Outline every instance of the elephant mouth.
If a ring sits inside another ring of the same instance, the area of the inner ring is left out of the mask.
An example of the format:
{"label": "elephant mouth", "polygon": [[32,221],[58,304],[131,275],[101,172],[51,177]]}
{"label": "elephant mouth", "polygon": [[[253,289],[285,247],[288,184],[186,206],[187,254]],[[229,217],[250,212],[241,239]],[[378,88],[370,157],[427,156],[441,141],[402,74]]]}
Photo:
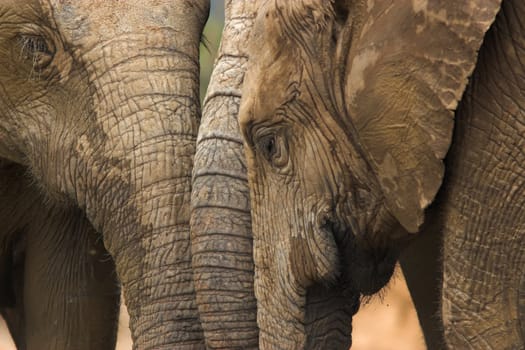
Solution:
{"label": "elephant mouth", "polygon": [[347,284],[351,285],[353,290],[364,295],[371,295],[376,293],[384,287],[389,281],[393,274],[400,252],[398,245],[393,242],[375,246],[365,240],[357,239],[353,231],[343,226],[336,222],[331,222],[330,227],[339,252],[339,257],[341,269],[341,277]]}
{"label": "elephant mouth", "polygon": [[378,256],[372,252],[368,252],[365,250],[359,248],[354,250],[352,261],[348,270],[350,275],[357,290],[364,295],[371,295],[376,293],[386,285],[392,277],[399,254],[393,251],[387,251]]}

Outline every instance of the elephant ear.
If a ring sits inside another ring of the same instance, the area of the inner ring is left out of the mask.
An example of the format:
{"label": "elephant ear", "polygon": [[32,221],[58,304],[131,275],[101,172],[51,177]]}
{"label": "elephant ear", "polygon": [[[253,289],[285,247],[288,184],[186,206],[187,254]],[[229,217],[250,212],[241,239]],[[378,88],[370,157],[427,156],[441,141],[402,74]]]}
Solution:
{"label": "elephant ear", "polygon": [[424,219],[424,210],[433,200],[441,184],[444,173],[443,160],[451,143],[455,110],[476,64],[477,54],[486,32],[494,20],[500,6],[500,1],[494,0],[378,0],[365,2],[341,1],[335,0],[334,10],[350,13],[351,42],[346,60],[345,102],[352,126],[359,136],[359,141],[378,179],[389,209],[406,230],[416,233]]}

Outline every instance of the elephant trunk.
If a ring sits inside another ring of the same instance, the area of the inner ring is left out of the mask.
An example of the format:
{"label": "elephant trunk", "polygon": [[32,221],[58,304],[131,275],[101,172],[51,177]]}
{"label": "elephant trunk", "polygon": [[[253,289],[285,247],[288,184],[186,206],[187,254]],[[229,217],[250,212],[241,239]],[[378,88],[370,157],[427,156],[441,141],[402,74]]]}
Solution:
{"label": "elephant trunk", "polygon": [[[260,273],[256,273],[255,287],[258,303],[258,324],[260,328],[260,348],[265,349],[347,349],[351,346],[352,317],[357,311],[359,307],[359,298],[354,294],[348,293],[341,285],[335,288],[317,283],[306,288],[296,281],[292,273],[288,273],[286,278],[267,277]],[[256,247],[256,264],[264,264],[266,269],[273,269],[264,262],[268,258],[264,253],[259,253],[260,247]],[[272,276],[277,276],[279,272],[273,272]]]}
{"label": "elephant trunk", "polygon": [[307,336],[307,342],[306,349],[317,349],[321,348],[334,349],[349,349],[352,343],[352,316],[358,311],[359,305],[359,298],[344,292],[343,288],[330,288],[318,284],[308,288],[307,292],[305,314],[305,332]]}
{"label": "elephant trunk", "polygon": [[248,1],[232,1],[227,6],[223,42],[206,97],[198,140],[193,177],[191,230],[194,277],[198,306],[208,349],[229,348],[258,349],[258,329],[256,321],[256,302],[253,289],[254,269],[252,253],[251,217],[244,151],[237,120],[241,86],[247,58],[240,48],[229,44],[229,40],[238,40],[248,35],[255,12],[249,9]]}
{"label": "elephant trunk", "polygon": [[[138,94],[134,102],[140,110],[135,112],[121,111],[121,115],[126,115],[127,125],[137,125],[135,130],[129,130],[129,138],[145,138],[136,145],[136,140],[122,149],[124,157],[130,162],[124,165],[132,170],[122,178],[118,174],[119,170],[108,170],[116,175],[102,179],[97,187],[105,192],[108,209],[99,220],[107,220],[102,229],[106,246],[114,258],[126,298],[135,345],[141,349],[161,349],[163,344],[169,349],[175,344],[193,344],[202,342],[202,334],[194,298],[189,240],[189,205],[191,186],[191,173],[197,127],[198,106],[195,97],[198,91],[195,82],[199,74],[195,66],[185,79],[181,77],[181,72],[173,73],[163,72],[162,77],[151,72],[142,77],[140,84],[165,86],[167,97],[161,91]],[[193,86],[192,91],[181,92],[185,97],[170,97],[177,85]],[[141,89],[132,83],[126,89]],[[151,119],[151,129],[147,130],[147,119]],[[129,101],[124,105],[129,108]]]}
{"label": "elephant trunk", "polygon": [[[104,153],[113,155],[106,158],[103,171],[95,170],[96,185],[91,185],[97,202],[104,202],[105,210],[90,211],[90,207],[99,208],[97,204],[87,205],[86,212],[93,222],[100,223],[106,247],[115,260],[118,275],[122,283],[130,316],[130,324],[135,346],[141,349],[154,349],[171,348],[175,345],[202,343],[202,334],[194,298],[189,240],[189,205],[191,186],[191,173],[197,127],[198,103],[196,99],[198,71],[196,66],[185,72],[145,72],[139,77],[134,73],[136,80],[121,88],[114,87],[114,94],[122,93],[122,90],[136,90],[134,96],[123,102],[115,96],[104,94],[108,104],[121,104],[116,108],[108,107],[108,120],[117,119],[111,129],[118,130],[121,136],[109,136],[110,140],[117,140],[121,145],[111,145]],[[177,98],[173,96],[178,86],[185,88]],[[129,78],[116,75],[110,79],[125,81]]]}
{"label": "elephant trunk", "polygon": [[104,242],[108,250],[115,260],[118,275],[122,283],[130,318],[130,322],[135,348],[144,349],[172,349],[175,344],[181,349],[203,348],[203,335],[198,316],[192,277],[189,238],[189,207],[191,159],[195,148],[188,139],[185,145],[170,140],[154,139],[138,148],[133,156],[139,159],[145,155],[166,152],[165,159],[143,159],[143,171],[136,177],[142,188],[142,193],[110,192],[112,196],[129,196],[129,200],[115,208],[109,210],[114,216],[108,220],[104,230]]}
{"label": "elephant trunk", "polygon": [[[130,317],[130,323],[135,349],[192,349],[204,347],[202,329],[199,322],[192,277],[189,234],[191,175],[199,113],[198,88],[199,71],[198,56],[200,37],[209,6],[207,2],[183,1],[173,4],[168,1],[159,1],[146,8],[139,0],[121,4],[139,9],[127,18],[111,19],[123,22],[117,29],[123,32],[109,32],[107,28],[101,28],[95,45],[82,58],[86,70],[94,106],[95,126],[77,141],[78,164],[72,182],[76,199],[94,225],[103,235],[105,246],[115,261],[118,276],[122,284]],[[103,9],[94,8],[98,16],[104,16]]]}

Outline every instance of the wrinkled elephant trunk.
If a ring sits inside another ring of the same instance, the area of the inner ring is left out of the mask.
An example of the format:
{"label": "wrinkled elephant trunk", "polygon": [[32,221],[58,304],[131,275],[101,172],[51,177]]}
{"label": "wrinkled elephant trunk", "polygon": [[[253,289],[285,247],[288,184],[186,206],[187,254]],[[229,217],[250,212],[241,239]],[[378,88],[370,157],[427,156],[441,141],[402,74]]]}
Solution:
{"label": "wrinkled elephant trunk", "polygon": [[307,337],[306,349],[317,349],[321,348],[332,349],[349,349],[352,343],[352,316],[358,311],[359,305],[359,299],[352,295],[343,292],[342,288],[338,289],[325,287],[320,285],[315,285],[307,290],[305,317],[305,329]]}
{"label": "wrinkled elephant trunk", "polygon": [[[255,241],[255,262],[256,266],[255,293],[257,297],[258,314],[257,319],[260,330],[260,349],[347,349],[351,347],[352,317],[359,309],[359,295],[353,292],[346,284],[328,285],[317,283],[306,286],[299,282],[292,272],[285,269],[276,269],[268,263],[272,258],[266,253],[271,250],[266,244],[273,245],[267,242]],[[287,260],[282,255],[277,258],[283,262]],[[260,271],[274,270],[266,275]]]}
{"label": "wrinkled elephant trunk", "polygon": [[[74,191],[73,195],[97,230],[102,232],[105,246],[115,261],[118,276],[122,284],[130,317],[130,323],[135,349],[195,349],[204,347],[203,335],[198,316],[192,277],[189,234],[191,174],[200,109],[198,97],[199,64],[198,55],[201,34],[208,12],[208,1],[159,1],[152,4],[144,4],[138,1],[124,2],[122,6],[137,9],[127,18],[112,19],[123,23],[112,28],[102,28],[93,35],[98,35],[95,45],[80,60],[91,63],[85,65],[93,102],[96,127],[77,142],[78,164],[72,180]],[[91,10],[99,16],[114,16],[104,13],[103,7],[95,7]]]}
{"label": "wrinkled elephant trunk", "polygon": [[[192,345],[202,343],[202,334],[194,298],[189,241],[189,203],[191,184],[191,173],[197,127],[198,101],[192,96],[197,96],[197,66],[188,70],[186,74],[165,72],[159,73],[145,72],[133,82],[122,89],[136,90],[133,98],[121,102],[116,95],[108,100],[108,104],[121,104],[115,110],[109,105],[108,120],[115,118],[113,128],[123,135],[109,138],[121,141],[124,146],[114,145],[104,153],[111,154],[102,166],[111,168],[99,172],[108,176],[101,178],[98,174],[94,197],[105,205],[106,211],[94,213],[102,217],[91,218],[95,222],[101,222],[106,247],[115,260],[118,275],[122,283],[130,316],[130,324],[136,349],[153,349],[172,348],[173,344],[185,344]],[[173,98],[172,93],[178,86],[186,86],[182,96]],[[125,81],[130,78],[114,76],[117,81]],[[114,88],[114,94],[119,93],[120,88]],[[90,214],[89,203],[85,209]],[[120,159],[126,159],[126,163],[120,163]],[[150,92],[154,85],[156,92]],[[186,62],[192,66],[196,62]]]}
{"label": "wrinkled elephant trunk", "polygon": [[[203,337],[196,306],[192,277],[189,241],[189,204],[191,159],[194,149],[189,138],[183,146],[180,141],[153,139],[136,151],[134,157],[145,161],[142,166],[136,165],[144,170],[135,176],[142,190],[129,194],[130,200],[114,212],[118,214],[108,220],[104,243],[115,260],[118,275],[122,283],[130,316],[130,324],[136,349],[172,349],[175,343],[180,348],[202,348]],[[165,152],[165,159],[153,159],[143,156],[150,154],[161,154]],[[111,194],[118,196],[119,192]]]}
{"label": "wrinkled elephant trunk", "polygon": [[[119,175],[120,169],[110,170],[116,177],[102,179],[99,189],[104,189],[108,210],[104,215],[104,241],[109,251],[114,258],[127,300],[130,322],[136,346],[141,349],[153,349],[170,348],[175,344],[197,344],[203,341],[194,298],[189,241],[189,206],[192,160],[195,149],[197,101],[190,97],[198,95],[195,82],[198,78],[196,66],[186,79],[182,79],[180,72],[170,78],[170,73],[163,73],[164,81],[150,73],[141,83],[147,86],[158,83],[166,85],[166,93],[180,85],[194,86],[194,92],[187,91],[185,97],[163,96],[160,91],[145,98],[139,93],[135,102],[141,109],[126,116],[126,125],[137,125],[137,130],[129,130],[129,138],[140,138],[142,133],[148,136],[137,145],[122,150],[129,162],[124,166],[132,168],[130,173]],[[147,126],[147,118],[151,119],[151,130],[141,129],[140,125]],[[124,108],[129,108],[129,101],[125,101]],[[126,88],[141,88],[132,84]],[[126,115],[126,111],[121,111],[122,115]]]}
{"label": "wrinkled elephant trunk", "polygon": [[229,348],[258,349],[258,329],[256,321],[256,302],[253,289],[254,271],[252,252],[251,220],[249,195],[243,146],[237,120],[240,92],[247,56],[239,48],[224,43],[236,36],[235,40],[248,35],[254,15],[254,5],[248,6],[249,1],[235,1],[227,3],[225,28],[223,32],[223,41],[210,83],[205,101],[198,141],[193,177],[191,229],[193,264],[198,306],[208,349]]}

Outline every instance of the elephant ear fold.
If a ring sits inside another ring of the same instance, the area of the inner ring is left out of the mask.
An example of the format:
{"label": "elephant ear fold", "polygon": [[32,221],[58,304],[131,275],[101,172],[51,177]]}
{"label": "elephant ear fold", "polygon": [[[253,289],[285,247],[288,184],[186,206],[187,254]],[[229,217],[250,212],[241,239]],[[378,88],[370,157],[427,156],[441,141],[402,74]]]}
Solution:
{"label": "elephant ear fold", "polygon": [[345,100],[351,126],[358,135],[365,154],[377,176],[389,209],[408,232],[417,232],[424,219],[424,210],[433,200],[442,182],[444,171],[443,160],[451,143],[455,110],[476,64],[477,54],[486,32],[494,20],[500,6],[499,0],[401,0],[389,1],[377,0],[355,7],[352,11],[360,13],[352,19],[352,41],[346,60]]}

